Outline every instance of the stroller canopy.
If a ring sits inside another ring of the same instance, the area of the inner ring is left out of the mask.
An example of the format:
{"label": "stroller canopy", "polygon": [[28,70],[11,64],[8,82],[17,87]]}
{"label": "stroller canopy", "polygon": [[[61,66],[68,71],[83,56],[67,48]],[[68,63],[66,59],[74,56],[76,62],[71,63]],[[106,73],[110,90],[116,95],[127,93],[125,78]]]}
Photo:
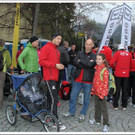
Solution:
{"label": "stroller canopy", "polygon": [[36,75],[34,74],[41,75],[39,73],[35,73],[33,74],[27,74],[17,75],[19,76],[15,75],[11,75],[12,80],[13,82],[13,86],[16,91],[22,83],[23,83],[26,78],[31,76]]}

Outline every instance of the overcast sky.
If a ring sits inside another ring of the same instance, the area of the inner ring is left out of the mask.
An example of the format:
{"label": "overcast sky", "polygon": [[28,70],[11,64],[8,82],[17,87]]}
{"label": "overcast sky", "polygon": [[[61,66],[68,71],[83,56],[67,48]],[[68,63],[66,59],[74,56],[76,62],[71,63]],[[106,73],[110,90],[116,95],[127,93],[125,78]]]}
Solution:
{"label": "overcast sky", "polygon": [[[102,23],[106,23],[109,16],[109,12],[110,14],[109,10],[108,12],[104,10],[105,11],[99,11],[101,12],[98,11],[95,13],[90,14],[90,19],[94,19],[97,21],[95,22]],[[133,4],[135,4],[135,3],[130,3],[132,2],[128,3],[130,2],[125,2],[126,4],[132,8],[132,23],[134,21],[133,18],[135,11],[134,6],[133,8]],[[111,9],[117,6],[118,5],[113,6],[115,5],[108,4],[110,5],[107,4],[107,7],[110,7],[110,12],[111,10]],[[121,5],[124,3],[116,3],[116,4]]]}

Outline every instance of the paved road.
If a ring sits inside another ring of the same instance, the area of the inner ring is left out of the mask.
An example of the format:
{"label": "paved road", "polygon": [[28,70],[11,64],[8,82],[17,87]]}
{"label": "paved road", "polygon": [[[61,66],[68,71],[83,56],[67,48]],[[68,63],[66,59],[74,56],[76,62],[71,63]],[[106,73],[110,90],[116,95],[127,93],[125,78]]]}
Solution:
{"label": "paved road", "polygon": [[[94,117],[94,97],[91,97],[91,101],[88,112],[86,116],[85,121],[81,122],[82,123],[78,122],[78,120],[79,112],[82,106],[83,105],[77,104],[77,111],[75,117],[65,118],[62,114],[63,112],[67,112],[68,108],[68,101],[66,101],[60,100],[61,104],[61,105],[58,110],[59,110],[59,117],[62,122],[67,126],[67,129],[64,131],[62,132],[102,132],[102,130],[103,126],[97,126],[89,125],[88,122],[89,119]],[[108,103],[109,114],[110,120],[110,131],[108,132],[135,132],[135,108],[134,108],[130,105],[129,104],[126,111],[122,111],[122,110],[120,107],[118,111],[113,111],[111,105],[111,103]],[[45,132],[45,131],[42,124],[39,122],[31,123],[21,118],[20,117],[18,114],[17,118],[17,122],[15,126],[12,126],[7,122],[5,114],[5,109],[7,105],[12,103],[10,97],[4,97],[4,104],[2,108],[1,110],[0,108],[0,132]]]}

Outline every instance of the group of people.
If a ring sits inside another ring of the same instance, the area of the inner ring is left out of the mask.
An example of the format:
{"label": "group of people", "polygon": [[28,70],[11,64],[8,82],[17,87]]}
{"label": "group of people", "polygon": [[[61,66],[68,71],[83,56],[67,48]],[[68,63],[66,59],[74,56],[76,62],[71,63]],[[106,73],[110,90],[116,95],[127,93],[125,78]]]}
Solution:
{"label": "group of people", "polygon": [[[128,100],[131,95],[132,99],[132,104],[134,108],[135,106],[135,87],[134,83],[135,79],[135,48],[130,46],[128,47],[129,51],[129,53],[126,49],[122,44],[119,44],[118,49],[114,54],[109,46],[103,46],[101,50],[97,50],[99,49],[98,45],[93,48],[94,44],[93,44],[91,39],[87,39],[85,43],[85,51],[83,52],[79,52],[76,57],[74,61],[74,65],[76,66],[74,81],[71,93],[71,97],[69,101],[69,108],[68,112],[63,114],[67,117],[75,115],[76,103],[81,88],[83,88],[84,96],[84,100],[83,107],[80,113],[79,120],[81,121],[85,119],[86,111],[87,111],[90,99],[90,94],[86,93],[86,91],[89,92],[91,91],[91,95],[95,95],[95,115],[94,119],[89,121],[89,124],[95,124],[99,125],[101,122],[101,113],[103,116],[103,124],[104,126],[103,131],[108,131],[109,129],[109,117],[106,102],[106,97],[108,93],[108,85],[109,79],[108,81],[109,72],[114,72],[116,88],[116,92],[113,96],[113,107],[116,112],[118,110],[120,94],[121,90],[122,92],[122,104],[121,102],[122,110],[125,111],[126,109],[128,104]],[[104,67],[106,67],[106,69],[103,74],[103,81],[101,81],[100,74]],[[92,86],[88,86],[89,91],[88,89],[87,91],[87,87],[81,87],[84,85],[89,85],[87,84],[92,84]],[[87,52],[87,45],[91,45],[91,49]],[[95,54],[98,53],[96,54],[94,59],[94,52]],[[95,71],[91,71],[94,70],[95,68]]]}
{"label": "group of people", "polygon": [[[129,53],[121,43],[118,47],[118,50],[114,54],[109,46],[103,46],[101,50],[97,50],[99,49],[98,45],[94,44],[92,39],[86,39],[84,47],[86,48],[82,51],[76,52],[76,45],[72,45],[70,50],[68,50],[69,43],[66,41],[62,42],[62,35],[57,33],[52,36],[51,42],[49,42],[38,51],[39,46],[39,42],[36,36],[31,37],[25,49],[24,49],[23,45],[20,46],[20,50],[18,51],[16,59],[18,64],[19,69],[19,73],[34,73],[39,72],[39,67],[41,67],[44,81],[47,82],[50,88],[52,95],[47,91],[48,102],[47,109],[50,110],[52,106],[52,111],[56,118],[58,119],[57,107],[58,103],[58,94],[61,84],[61,83],[64,78],[64,74],[67,74],[68,78],[67,79],[72,85],[72,89],[70,94],[69,107],[68,112],[63,114],[65,117],[74,116],[76,111],[77,100],[80,92],[82,89],[84,94],[84,99],[81,111],[78,119],[80,122],[84,120],[87,113],[88,108],[90,104],[90,99],[91,95],[95,95],[95,116],[93,120],[89,120],[89,124],[95,125],[93,124],[101,125],[101,113],[103,116],[103,124],[104,126],[103,131],[105,132],[109,131],[109,116],[107,106],[106,96],[108,95],[109,76],[109,72],[114,73],[116,86],[116,91],[113,97],[113,104],[114,110],[118,110],[120,94],[122,88],[122,103],[121,105],[123,110],[126,110],[128,102],[129,97],[132,96],[132,103],[135,108],[135,83],[134,85],[135,77],[135,48],[130,49]],[[6,59],[7,59],[6,65],[8,69],[11,65],[11,58],[9,58],[9,52],[5,51],[2,55],[7,55]],[[0,40],[0,52],[4,48],[4,44],[3,40]],[[59,121],[60,130],[66,129],[66,126]],[[4,78],[6,72],[3,68],[3,72],[0,71],[0,77]],[[100,78],[100,74],[104,67],[105,69],[103,75],[103,82]],[[0,92],[2,92],[3,82],[2,83],[0,79]],[[2,93],[0,95],[0,105],[2,105]],[[52,96],[53,98],[53,103],[52,100]]]}

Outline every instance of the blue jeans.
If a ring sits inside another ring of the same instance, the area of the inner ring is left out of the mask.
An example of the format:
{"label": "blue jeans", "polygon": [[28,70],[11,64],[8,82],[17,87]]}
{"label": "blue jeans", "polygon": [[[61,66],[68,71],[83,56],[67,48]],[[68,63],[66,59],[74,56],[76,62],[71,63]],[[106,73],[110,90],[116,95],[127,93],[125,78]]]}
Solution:
{"label": "blue jeans", "polygon": [[68,76],[70,83],[74,84],[73,83],[74,79],[73,77],[73,74],[76,68],[76,67],[70,64],[68,66]]}
{"label": "blue jeans", "polygon": [[82,88],[83,88],[84,96],[84,100],[82,109],[80,113],[82,115],[86,115],[86,113],[88,109],[90,102],[90,94],[92,86],[92,84],[85,83],[75,82],[74,80],[73,85],[70,97],[69,104],[69,112],[71,115],[75,115],[76,109],[76,105],[78,97],[79,94]]}

